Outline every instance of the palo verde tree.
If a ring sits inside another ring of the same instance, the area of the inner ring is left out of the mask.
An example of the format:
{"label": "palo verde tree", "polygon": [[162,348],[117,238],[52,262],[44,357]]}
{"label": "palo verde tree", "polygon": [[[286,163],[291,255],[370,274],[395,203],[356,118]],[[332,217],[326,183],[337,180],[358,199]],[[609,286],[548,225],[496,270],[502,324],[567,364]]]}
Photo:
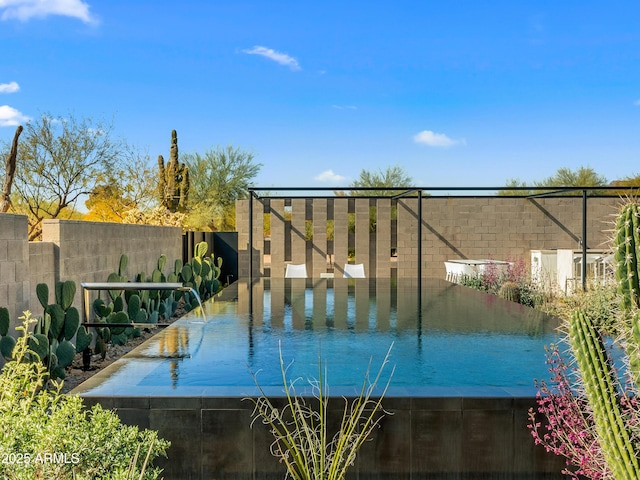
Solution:
{"label": "palo verde tree", "polygon": [[[412,186],[413,180],[401,166],[390,166],[385,169],[374,172],[364,169],[360,173],[358,178],[349,185],[352,189],[349,193],[352,196],[393,196],[403,192],[396,190],[386,190],[386,188],[399,188]],[[377,221],[376,218],[377,214],[376,207],[369,206],[370,228],[371,233],[376,230]],[[354,214],[349,214],[348,222],[350,231],[355,232],[355,218]],[[391,214],[394,219],[397,214],[396,206],[392,206]],[[335,192],[337,196],[345,196],[345,192]],[[359,190],[362,188],[371,188],[374,190]]]}
{"label": "palo verde tree", "polygon": [[[562,167],[557,170],[555,174],[542,180],[533,182],[533,187],[599,187],[608,185],[606,177],[597,173],[592,167],[579,167],[576,171],[566,167]],[[514,190],[514,187],[526,187],[526,183],[517,178],[507,180],[505,189],[499,191],[498,195],[502,196],[517,195],[524,195],[536,193],[536,189],[526,190]],[[578,195],[581,192],[570,192],[567,194]]]}
{"label": "palo verde tree", "polygon": [[230,146],[223,148],[219,147],[207,150],[204,154],[197,153],[185,155],[185,161],[191,173],[191,187],[189,201],[190,218],[189,222],[193,228],[223,231],[235,229],[235,200],[247,198],[248,190],[263,164],[254,162],[255,154]]}
{"label": "palo verde tree", "polygon": [[[396,165],[388,167],[384,170],[380,169],[379,171],[374,172],[364,169],[360,172],[359,177],[349,185],[352,189],[349,193],[353,196],[392,196],[398,194],[398,191],[384,190],[387,188],[411,187],[413,180],[401,166]],[[377,190],[358,190],[361,188],[373,188]]]}
{"label": "palo verde tree", "polygon": [[90,209],[84,218],[90,221],[104,221],[120,223],[124,222],[131,223],[128,219],[143,212],[148,212],[158,204],[157,195],[157,183],[154,169],[150,164],[149,156],[133,148],[129,147],[122,153],[121,162],[117,169],[106,172],[104,179],[100,184],[96,185],[85,202],[85,206]]}
{"label": "palo verde tree", "polygon": [[79,198],[90,193],[93,189],[117,163],[123,147],[122,143],[112,138],[112,124],[101,120],[94,120],[89,117],[79,119],[72,115],[54,117],[48,114],[44,114],[38,118],[26,124],[17,156],[14,184],[15,201],[13,207],[14,211],[27,214],[29,219],[29,241],[40,237],[42,220],[52,218],[68,218]]}

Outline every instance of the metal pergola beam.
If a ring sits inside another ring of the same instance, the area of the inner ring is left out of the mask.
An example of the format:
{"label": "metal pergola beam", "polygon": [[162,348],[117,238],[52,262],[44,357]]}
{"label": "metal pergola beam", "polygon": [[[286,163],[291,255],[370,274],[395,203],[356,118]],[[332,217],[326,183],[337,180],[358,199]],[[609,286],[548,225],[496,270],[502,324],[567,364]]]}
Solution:
{"label": "metal pergola beam", "polygon": [[[348,192],[352,191],[365,192],[377,192],[381,191],[398,192],[394,195],[385,196],[379,195],[357,195],[364,198],[400,198],[417,193],[418,205],[418,282],[419,286],[422,278],[422,200],[425,192],[442,192],[446,191],[467,192],[497,192],[501,191],[518,192],[523,192],[523,195],[507,195],[503,197],[520,198],[536,198],[556,196],[564,196],[568,193],[582,191],[582,236],[581,240],[582,252],[581,280],[583,290],[586,290],[587,262],[587,206],[588,192],[616,192],[627,191],[631,194],[640,192],[640,186],[577,186],[529,187],[525,186],[517,187],[508,187],[503,186],[499,187],[337,187],[252,187],[248,188],[249,196],[249,274],[250,282],[253,282],[253,200],[262,198],[257,192],[296,192],[305,193],[304,198],[338,198],[337,192]],[[438,196],[427,194],[433,198],[461,198],[480,195],[444,195]],[[335,194],[323,196],[305,194],[311,192],[326,192],[331,190]],[[269,198],[290,198],[294,195],[269,195]],[[620,196],[619,192],[607,196]],[[484,195],[492,198],[497,195]]]}

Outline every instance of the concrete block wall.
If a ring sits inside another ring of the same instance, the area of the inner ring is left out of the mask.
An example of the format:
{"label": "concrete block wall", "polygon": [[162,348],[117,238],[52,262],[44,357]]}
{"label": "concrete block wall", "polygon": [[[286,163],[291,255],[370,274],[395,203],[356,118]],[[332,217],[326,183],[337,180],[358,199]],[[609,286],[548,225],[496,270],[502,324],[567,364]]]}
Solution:
{"label": "concrete block wall", "polygon": [[74,303],[80,309],[80,282],[105,282],[111,272],[117,272],[121,255],[125,253],[128,257],[128,265],[124,275],[132,281],[138,273],[145,272],[148,277],[156,267],[159,256],[164,253],[167,258],[166,270],[172,268],[174,260],[182,257],[182,230],[178,227],[166,227],[95,222],[60,220],[45,220],[43,224],[43,241],[54,243],[57,264],[56,281],[64,281],[71,280],[76,282],[78,289]]}
{"label": "concrete block wall", "polygon": [[61,220],[45,220],[43,224],[43,242],[28,242],[28,224],[26,216],[0,213],[0,305],[8,308],[12,321],[11,330],[12,334],[23,311],[30,310],[34,316],[42,315],[42,309],[36,297],[35,288],[38,283],[47,283],[50,288],[50,301],[53,301],[53,286],[56,281],[74,280],[78,288],[74,304],[81,309],[80,282],[106,281],[109,273],[117,271],[121,253],[125,253],[130,258],[126,273],[131,280],[139,272],[150,274],[155,267],[159,256],[165,254],[168,260],[166,269],[170,269],[175,259],[182,258],[182,232],[180,228]]}
{"label": "concrete block wall", "polygon": [[29,251],[27,239],[28,229],[27,216],[0,213],[0,306],[8,308],[11,320],[10,332],[15,332],[14,328],[19,323],[17,319],[24,311],[29,309],[30,284],[29,273]]}
{"label": "concrete block wall", "polygon": [[[531,250],[544,249],[582,249],[582,197],[563,197],[531,199],[500,197],[476,198],[428,198],[423,199],[423,234],[422,241],[423,271],[428,276],[444,277],[444,263],[447,259],[468,258],[523,259],[529,264]],[[618,198],[590,197],[587,202],[587,247],[591,249],[605,249],[608,245],[610,224],[620,202]],[[413,252],[404,249],[401,253],[415,259]]]}
{"label": "concrete block wall", "polygon": [[43,310],[37,298],[36,291],[36,286],[40,283],[46,283],[51,290],[55,284],[57,271],[56,252],[56,245],[51,242],[28,242],[29,254],[29,278],[30,288],[29,309],[34,316],[42,315]]}
{"label": "concrete block wall", "polygon": [[[582,196],[566,197],[520,198],[495,196],[491,197],[422,197],[422,236],[418,240],[418,198],[392,200],[383,198],[373,200],[349,197],[335,197],[328,208],[334,221],[333,264],[335,276],[341,276],[342,266],[346,261],[351,240],[348,225],[349,218],[355,218],[355,250],[357,263],[364,263],[367,276],[408,278],[417,276],[419,251],[422,256],[423,277],[445,277],[444,261],[451,259],[474,259],[487,258],[516,260],[522,258],[528,265],[531,250],[550,249],[582,249]],[[285,217],[285,199],[254,199],[254,234],[253,238],[254,276],[282,277],[287,262],[307,258],[309,276],[317,277],[325,268],[317,265],[317,253],[327,251],[327,238],[322,235],[314,235],[314,240],[301,242],[299,234],[303,217],[314,224],[314,229],[328,217],[324,212],[317,217],[320,203],[313,199],[313,209],[306,208],[305,200],[292,200],[290,210]],[[608,245],[610,225],[621,201],[616,197],[589,197],[587,203],[587,248],[604,250]],[[238,202],[236,226],[239,236],[245,243],[240,242],[239,272],[241,277],[248,274],[248,200]],[[263,257],[265,243],[262,219],[265,212],[271,214],[271,271],[265,271]],[[369,207],[376,207],[377,222],[375,232],[369,233]],[[290,242],[289,258],[285,258],[285,247]],[[395,249],[397,257],[389,259],[391,249]],[[391,213],[394,207],[397,215]]]}

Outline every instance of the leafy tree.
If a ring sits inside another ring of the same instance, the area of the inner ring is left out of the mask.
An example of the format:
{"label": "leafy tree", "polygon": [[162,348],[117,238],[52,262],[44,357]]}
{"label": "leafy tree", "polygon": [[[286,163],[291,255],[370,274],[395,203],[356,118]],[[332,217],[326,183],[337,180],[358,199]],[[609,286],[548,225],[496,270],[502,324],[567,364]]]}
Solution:
{"label": "leafy tree", "polygon": [[[562,167],[557,170],[555,174],[540,181],[535,181],[532,187],[599,187],[608,185],[606,177],[599,174],[589,167],[580,167],[575,171],[566,167]],[[498,195],[524,195],[536,193],[541,193],[549,190],[541,190],[534,188],[530,190],[513,190],[513,187],[523,187],[527,186],[524,182],[516,178],[507,180],[506,189],[498,191]],[[579,195],[581,192],[568,192],[569,195]]]}
{"label": "leafy tree", "polygon": [[37,239],[41,234],[41,221],[46,218],[67,218],[79,198],[90,193],[118,163],[123,147],[122,143],[111,138],[112,124],[90,118],[76,119],[73,115],[54,117],[45,113],[39,118],[26,124],[17,158],[14,186],[18,206],[13,210],[25,212],[29,218],[29,240]]}
{"label": "leafy tree", "polygon": [[[387,188],[410,187],[413,181],[403,168],[397,165],[388,167],[384,170],[373,172],[363,169],[360,173],[358,179],[353,181],[349,186],[353,189],[349,192],[351,196],[394,196],[403,192],[400,190],[384,190]],[[370,228],[371,233],[376,230],[376,218],[377,212],[376,207],[369,206]],[[349,214],[348,219],[348,227],[350,232],[355,233],[355,214]],[[392,206],[391,214],[392,218],[397,218],[397,207]],[[345,192],[334,192],[338,196],[345,196]],[[373,188],[373,190],[359,190],[359,188]]]}
{"label": "leafy tree", "polygon": [[[615,180],[611,182],[611,186],[620,187],[640,187],[640,174],[635,174],[623,178],[619,180]],[[634,195],[638,195],[640,192],[637,190],[622,189],[620,190],[615,190],[607,193],[625,196]]]}
{"label": "leafy tree", "polygon": [[605,176],[599,174],[589,167],[580,167],[574,171],[569,168],[563,167],[558,169],[554,175],[540,182],[536,182],[536,186],[552,187],[553,186],[565,186],[569,187],[574,186],[582,187],[589,186],[607,186],[608,182]]}
{"label": "leafy tree", "polygon": [[525,182],[517,178],[508,179],[505,185],[505,189],[499,191],[498,194],[500,196],[511,196],[526,195],[530,195],[534,192],[530,189],[522,190],[517,190],[517,188],[522,188],[527,187]]}
{"label": "leafy tree", "polygon": [[85,220],[96,221],[104,221],[120,223],[138,211],[149,211],[157,204],[157,184],[154,170],[149,166],[149,156],[141,154],[133,149],[127,149],[123,154],[122,161],[117,170],[112,170],[105,173],[104,181],[93,189],[85,203],[89,211],[85,216]]}
{"label": "leafy tree", "polygon": [[207,150],[204,154],[195,153],[185,155],[184,160],[190,172],[189,208],[190,214],[188,223],[194,228],[206,228],[212,230],[232,230],[235,226],[235,200],[247,198],[248,194],[248,189],[252,184],[252,180],[259,172],[262,164],[254,162],[254,154],[231,146],[223,148],[219,147]]}
{"label": "leafy tree", "polygon": [[[394,190],[383,190],[386,188],[409,187],[413,181],[401,166],[391,166],[382,171],[372,172],[365,169],[361,171],[357,180],[355,180],[349,185],[352,189],[350,194],[353,196],[392,196],[402,192]],[[381,190],[357,190],[360,188],[372,188]],[[341,192],[337,192],[338,195],[344,194]]]}

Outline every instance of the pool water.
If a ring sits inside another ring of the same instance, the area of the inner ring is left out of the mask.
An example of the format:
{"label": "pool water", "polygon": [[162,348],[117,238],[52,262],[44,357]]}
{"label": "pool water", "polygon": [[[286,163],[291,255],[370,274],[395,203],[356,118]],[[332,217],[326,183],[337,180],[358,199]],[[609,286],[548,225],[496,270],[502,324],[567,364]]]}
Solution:
{"label": "pool water", "polygon": [[532,395],[534,379],[548,378],[544,346],[557,341],[557,320],[530,308],[438,279],[426,279],[418,286],[415,281],[360,279],[264,279],[250,284],[237,284],[227,290],[224,296],[205,306],[205,318],[194,311],[125,357],[117,369],[99,381],[89,393],[117,393],[122,388],[131,394],[132,387],[151,394],[211,394],[238,391],[248,395],[255,386],[254,373],[261,386],[276,387],[283,385],[279,359],[281,352],[289,379],[301,378],[303,384],[320,376],[319,363],[328,387],[343,387],[355,391],[361,386],[370,364],[371,373],[374,377],[390,348],[389,363],[379,383],[385,384],[392,371],[390,392],[406,389],[452,387],[463,389],[493,387],[514,391],[520,388]]}

